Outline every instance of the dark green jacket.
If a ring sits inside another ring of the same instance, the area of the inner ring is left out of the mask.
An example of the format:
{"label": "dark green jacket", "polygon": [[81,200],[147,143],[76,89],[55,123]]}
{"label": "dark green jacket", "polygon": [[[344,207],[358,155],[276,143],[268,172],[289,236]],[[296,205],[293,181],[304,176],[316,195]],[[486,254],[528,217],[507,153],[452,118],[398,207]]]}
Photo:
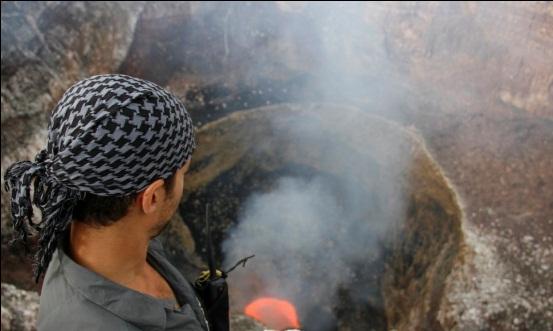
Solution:
{"label": "dark green jacket", "polygon": [[169,282],[182,308],[176,309],[163,301],[119,285],[76,263],[59,247],[54,255],[46,272],[40,300],[38,331],[82,331],[97,330],[101,331],[122,330],[175,330],[192,331],[207,330],[205,315],[191,286],[180,273],[166,258],[158,240],[151,240],[148,252],[148,262]]}

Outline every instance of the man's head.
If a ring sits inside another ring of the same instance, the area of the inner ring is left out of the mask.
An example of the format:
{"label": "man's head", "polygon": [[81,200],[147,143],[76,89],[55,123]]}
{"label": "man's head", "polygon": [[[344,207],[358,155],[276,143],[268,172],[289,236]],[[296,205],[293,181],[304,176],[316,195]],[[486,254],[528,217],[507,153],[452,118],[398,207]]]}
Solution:
{"label": "man's head", "polygon": [[[154,83],[123,75],[100,75],[83,80],[68,89],[53,111],[50,119],[47,149],[41,151],[33,162],[25,161],[16,163],[6,170],[5,180],[7,189],[11,190],[12,202],[12,216],[16,232],[25,240],[30,226],[38,230],[40,247],[37,256],[37,279],[44,271],[56,246],[57,239],[73,219],[97,226],[109,226],[129,217],[136,217],[142,220],[138,225],[153,236],[157,235],[177,208],[183,189],[183,176],[188,168],[195,145],[192,122],[180,100]],[[42,211],[42,220],[38,223],[32,222],[32,202]],[[30,195],[30,185],[34,183],[34,195],[32,201]]]}
{"label": "man's head", "polygon": [[[191,160],[178,169],[166,180],[159,179],[153,182],[142,191],[123,196],[109,197],[100,196],[88,193],[82,200],[78,201],[73,212],[73,221],[87,224],[91,226],[102,227],[108,227],[124,218],[125,216],[129,216],[135,220],[141,219],[145,217],[149,220],[141,224],[146,232],[152,237],[159,235],[168,225],[170,219],[176,211],[182,196],[184,185],[183,177],[189,168]],[[138,220],[132,226],[137,226]]]}

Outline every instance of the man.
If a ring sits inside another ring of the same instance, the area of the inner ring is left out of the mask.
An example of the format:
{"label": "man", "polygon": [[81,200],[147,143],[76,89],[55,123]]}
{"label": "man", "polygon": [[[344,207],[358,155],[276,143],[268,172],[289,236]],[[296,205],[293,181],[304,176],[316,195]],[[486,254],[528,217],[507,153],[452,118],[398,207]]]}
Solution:
{"label": "man", "polygon": [[[6,170],[5,185],[11,192],[12,217],[16,232],[25,242],[31,227],[39,232],[39,247],[36,257],[36,281],[46,271],[41,294],[38,324],[38,330],[208,330],[208,325],[202,307],[191,286],[168,261],[159,242],[152,239],[162,232],[177,209],[183,190],[183,177],[189,167],[195,144],[191,119],[180,101],[162,88],[150,82],[124,75],[99,75],[79,82],[67,90],[50,117],[47,148],[37,155],[35,162],[24,161],[16,163]],[[39,222],[32,220],[32,203],[41,210],[42,217]],[[31,184],[35,190],[31,201]]]}

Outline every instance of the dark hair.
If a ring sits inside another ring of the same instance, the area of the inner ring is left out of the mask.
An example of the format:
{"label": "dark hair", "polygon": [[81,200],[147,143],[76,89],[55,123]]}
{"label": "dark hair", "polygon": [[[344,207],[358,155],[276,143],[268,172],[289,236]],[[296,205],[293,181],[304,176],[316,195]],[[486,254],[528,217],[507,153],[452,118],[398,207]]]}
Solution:
{"label": "dark hair", "polygon": [[[90,193],[86,193],[85,198],[77,203],[73,211],[73,219],[76,221],[104,226],[112,224],[126,215],[130,206],[139,194],[137,193],[133,193],[128,195],[115,197],[98,196]],[[164,186],[166,193],[170,194],[173,190],[175,184],[176,172],[164,181],[166,182]]]}

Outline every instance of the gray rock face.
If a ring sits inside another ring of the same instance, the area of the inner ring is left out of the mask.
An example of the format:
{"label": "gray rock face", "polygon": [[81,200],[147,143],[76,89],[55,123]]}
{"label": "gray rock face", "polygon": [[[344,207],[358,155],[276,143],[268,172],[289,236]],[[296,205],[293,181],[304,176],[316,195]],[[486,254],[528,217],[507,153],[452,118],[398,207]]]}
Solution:
{"label": "gray rock face", "polygon": [[2,96],[2,123],[15,117],[35,114],[49,109],[69,85],[77,79],[96,73],[110,72],[116,70],[125,57],[132,38],[137,16],[142,4],[70,2],[7,2],[2,4]]}
{"label": "gray rock face", "polygon": [[11,330],[24,331],[36,330],[36,324],[38,313],[39,301],[39,297],[37,293],[32,291],[27,291],[19,289],[13,285],[2,283],[1,286],[1,326],[2,330],[7,331]]}

